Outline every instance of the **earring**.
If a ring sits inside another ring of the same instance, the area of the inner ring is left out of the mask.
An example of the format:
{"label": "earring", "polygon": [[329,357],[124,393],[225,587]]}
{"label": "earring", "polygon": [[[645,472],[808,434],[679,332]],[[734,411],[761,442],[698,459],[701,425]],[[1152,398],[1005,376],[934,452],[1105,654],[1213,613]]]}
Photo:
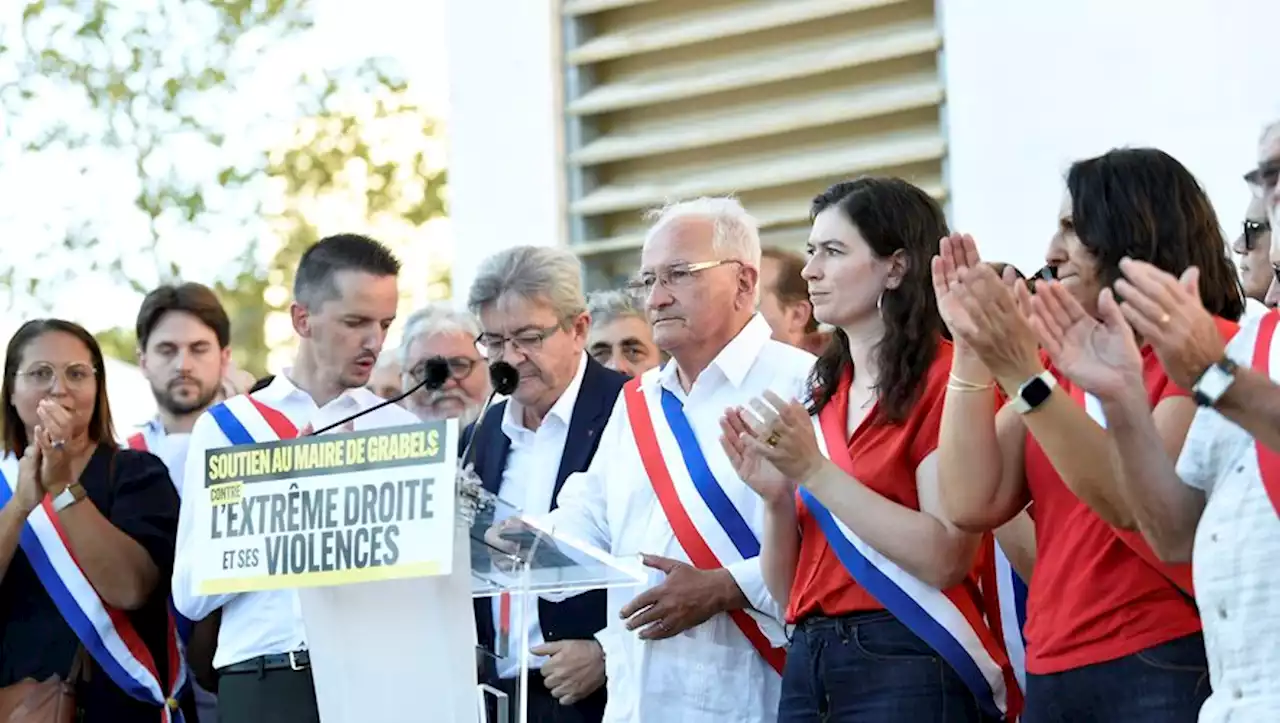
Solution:
{"label": "earring", "polygon": [[887,289],[882,289],[878,297],[877,302],[877,312],[882,315],[882,310],[883,300]]}

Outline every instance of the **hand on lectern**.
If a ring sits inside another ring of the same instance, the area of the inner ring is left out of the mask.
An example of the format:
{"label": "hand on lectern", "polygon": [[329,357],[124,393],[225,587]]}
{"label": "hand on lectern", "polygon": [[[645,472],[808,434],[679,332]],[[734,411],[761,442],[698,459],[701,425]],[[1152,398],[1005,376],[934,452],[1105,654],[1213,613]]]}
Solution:
{"label": "hand on lectern", "polygon": [[532,541],[540,534],[538,530],[518,518],[512,517],[496,523],[487,529],[484,536],[485,541],[493,551],[496,565],[505,571],[511,571],[515,569],[519,560],[523,559],[522,553],[532,547]]}

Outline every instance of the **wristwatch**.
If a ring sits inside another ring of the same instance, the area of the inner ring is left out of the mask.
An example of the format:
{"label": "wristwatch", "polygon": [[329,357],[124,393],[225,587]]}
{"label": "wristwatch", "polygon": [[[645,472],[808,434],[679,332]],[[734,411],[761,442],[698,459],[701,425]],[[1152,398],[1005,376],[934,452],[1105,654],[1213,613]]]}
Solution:
{"label": "wristwatch", "polygon": [[52,504],[55,512],[60,512],[72,505],[84,499],[86,495],[84,488],[79,482],[74,482],[67,486],[63,491],[53,498]]}
{"label": "wristwatch", "polygon": [[1235,381],[1238,365],[1229,358],[1225,357],[1206,369],[1193,385],[1191,390],[1194,401],[1200,406],[1209,407],[1214,407]]}
{"label": "wristwatch", "polygon": [[1050,397],[1054,388],[1058,385],[1057,380],[1051,372],[1045,370],[1023,383],[1012,397],[1011,402],[1014,409],[1021,414],[1026,414],[1036,409],[1046,402]]}

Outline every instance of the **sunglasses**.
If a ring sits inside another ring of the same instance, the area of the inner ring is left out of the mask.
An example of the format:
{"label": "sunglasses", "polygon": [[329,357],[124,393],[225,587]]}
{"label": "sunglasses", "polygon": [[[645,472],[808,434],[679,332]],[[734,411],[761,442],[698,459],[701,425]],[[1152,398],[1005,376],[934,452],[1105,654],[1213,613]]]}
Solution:
{"label": "sunglasses", "polygon": [[1269,221],[1258,222],[1258,221],[1245,220],[1243,223],[1243,239],[1245,248],[1247,252],[1253,251],[1257,246],[1258,239],[1272,230]]}
{"label": "sunglasses", "polygon": [[1244,179],[1255,191],[1260,197],[1275,188],[1280,177],[1280,158],[1261,162],[1257,168],[1251,170],[1244,175]]}

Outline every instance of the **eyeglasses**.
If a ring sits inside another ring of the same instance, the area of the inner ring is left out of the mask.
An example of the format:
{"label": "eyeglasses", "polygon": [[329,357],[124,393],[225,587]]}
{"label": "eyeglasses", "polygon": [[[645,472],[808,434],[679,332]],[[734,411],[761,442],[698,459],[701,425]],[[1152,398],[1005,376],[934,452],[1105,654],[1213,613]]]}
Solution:
{"label": "eyeglasses", "polygon": [[[54,365],[47,363],[38,363],[25,370],[17,372],[16,376],[24,379],[26,383],[36,390],[45,391],[53,388],[58,371]],[[82,363],[72,363],[65,366],[61,373],[65,384],[68,388],[81,389],[92,385],[97,372],[92,366]]]}
{"label": "eyeglasses", "polygon": [[466,379],[472,372],[480,360],[461,356],[448,357],[436,356],[428,360],[424,360],[410,369],[409,375],[412,380],[417,383],[423,382],[427,378],[426,369],[429,360],[438,359],[445,361],[448,366],[451,378],[460,382]]}
{"label": "eyeglasses", "polygon": [[656,284],[660,284],[671,291],[677,291],[689,287],[699,272],[731,263],[743,263],[736,259],[717,260],[659,267],[653,271],[643,272],[626,284],[625,289],[634,298],[640,301],[647,299]]}
{"label": "eyeglasses", "polygon": [[1256,248],[1259,237],[1271,231],[1271,224],[1267,221],[1260,222],[1256,221],[1246,220],[1243,223],[1243,238],[1246,251],[1252,251]]}
{"label": "eyeglasses", "polygon": [[541,348],[544,341],[563,327],[559,323],[545,328],[531,328],[523,329],[511,336],[483,333],[478,336],[476,341],[485,351],[487,357],[491,360],[497,360],[503,353],[509,341],[516,350],[526,353],[537,351]]}
{"label": "eyeglasses", "polygon": [[1256,195],[1263,196],[1275,188],[1280,177],[1280,158],[1268,160],[1260,163],[1257,168],[1251,170],[1244,175],[1244,180],[1253,188]]}

